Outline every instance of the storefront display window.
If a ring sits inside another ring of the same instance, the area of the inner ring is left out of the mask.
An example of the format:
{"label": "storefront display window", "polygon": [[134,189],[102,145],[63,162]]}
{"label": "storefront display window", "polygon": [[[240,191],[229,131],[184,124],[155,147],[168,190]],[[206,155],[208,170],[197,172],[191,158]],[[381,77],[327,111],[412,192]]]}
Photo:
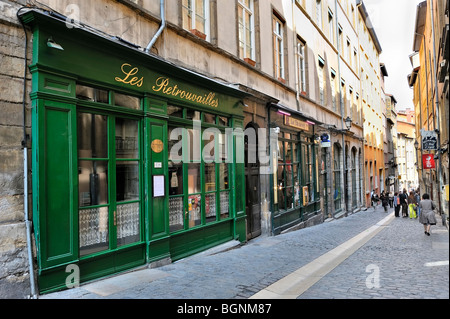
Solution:
{"label": "storefront display window", "polygon": [[[140,241],[141,209],[141,200],[140,169],[141,165],[139,144],[140,138],[140,125],[138,120],[114,115],[102,114],[92,106],[91,110],[79,111],[77,117],[77,132],[79,215],[79,239],[80,255],[84,256]],[[106,98],[100,101],[99,96],[104,96],[105,90],[95,89],[78,85],[77,91],[91,97],[90,102],[107,102]],[[127,98],[123,95],[122,101],[137,101],[136,105],[140,105],[140,99],[131,96]],[[111,227],[111,218],[113,222]]]}
{"label": "storefront display window", "polygon": [[317,169],[313,166],[317,165],[317,157],[315,153],[317,150],[313,143],[313,131],[311,125],[305,121],[296,118],[286,112],[274,111],[271,112],[271,121],[277,124],[281,131],[278,135],[277,151],[278,153],[277,179],[277,188],[278,210],[283,211],[288,211],[300,207],[305,207],[316,201],[318,189],[317,174]]}
{"label": "storefront display window", "polygon": [[190,125],[186,124],[182,126],[178,124],[169,126],[168,132],[169,142],[169,174],[170,186],[169,209],[170,231],[174,232],[226,219],[230,216],[229,199],[229,166],[227,162],[229,154],[228,150],[229,144],[226,140],[226,136],[222,126],[229,124],[228,118],[204,112],[195,111],[174,106],[170,106],[171,110],[177,114],[185,114],[186,120],[203,118],[203,123],[210,124],[208,129],[201,129],[201,123],[198,128],[194,124],[194,120]]}

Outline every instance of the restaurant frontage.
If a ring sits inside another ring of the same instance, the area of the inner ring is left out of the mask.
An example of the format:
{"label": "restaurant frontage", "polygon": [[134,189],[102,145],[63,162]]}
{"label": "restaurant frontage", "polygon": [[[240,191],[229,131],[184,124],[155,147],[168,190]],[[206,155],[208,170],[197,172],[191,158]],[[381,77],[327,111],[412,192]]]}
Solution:
{"label": "restaurant frontage", "polygon": [[245,216],[245,178],[243,120],[244,92],[182,68],[120,41],[81,27],[67,27],[64,20],[53,17],[45,12],[31,10],[21,15],[21,20],[33,30],[33,55],[30,69],[32,76],[32,161],[33,222],[36,250],[39,291],[44,293],[67,288],[68,265],[77,265],[81,283],[153,262],[174,261],[231,240],[246,241]]}

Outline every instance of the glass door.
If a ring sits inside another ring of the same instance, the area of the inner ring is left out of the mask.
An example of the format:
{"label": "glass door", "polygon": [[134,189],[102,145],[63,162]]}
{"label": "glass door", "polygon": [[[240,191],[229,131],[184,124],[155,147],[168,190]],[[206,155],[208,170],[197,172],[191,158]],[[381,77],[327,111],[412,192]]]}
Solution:
{"label": "glass door", "polygon": [[115,249],[120,247],[140,242],[142,236],[141,227],[142,221],[141,169],[142,165],[140,147],[141,126],[139,121],[131,118],[84,112],[79,112],[77,116],[78,158],[79,224],[79,239],[80,257]]}

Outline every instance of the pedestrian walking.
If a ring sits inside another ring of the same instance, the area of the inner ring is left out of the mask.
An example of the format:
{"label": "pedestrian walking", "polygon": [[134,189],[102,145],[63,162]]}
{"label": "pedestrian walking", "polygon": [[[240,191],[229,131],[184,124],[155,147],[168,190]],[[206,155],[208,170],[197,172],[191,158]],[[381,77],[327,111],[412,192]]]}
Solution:
{"label": "pedestrian walking", "polygon": [[418,189],[415,193],[417,204],[417,209],[416,214],[417,212],[417,217],[421,218],[420,217],[420,208],[418,204],[420,203],[420,192]]}
{"label": "pedestrian walking", "polygon": [[394,205],[394,197],[390,195],[393,193],[389,192],[389,202],[390,208],[393,208],[394,207],[393,203]]}
{"label": "pedestrian walking", "polygon": [[408,210],[407,197],[407,193],[406,189],[403,189],[403,192],[399,194],[401,208],[402,210],[402,217],[404,218],[408,217]]}
{"label": "pedestrian walking", "polygon": [[435,214],[434,210],[436,209],[436,205],[429,199],[429,195],[427,193],[423,194],[422,199],[419,204],[420,209],[421,207],[421,212],[419,220],[424,226],[424,230],[426,235],[430,236],[431,225],[436,225],[437,221],[436,222]]}
{"label": "pedestrian walking", "polygon": [[410,194],[407,199],[408,203],[409,217],[410,219],[415,218],[417,218],[416,211],[417,201],[415,195],[413,191],[411,191]]}
{"label": "pedestrian walking", "polygon": [[385,212],[389,211],[388,210],[389,200],[389,196],[387,192],[383,191],[381,194],[380,198]]}
{"label": "pedestrian walking", "polygon": [[398,195],[398,192],[395,192],[394,195],[394,203],[395,217],[400,217],[399,214],[401,206],[400,203],[400,199]]}

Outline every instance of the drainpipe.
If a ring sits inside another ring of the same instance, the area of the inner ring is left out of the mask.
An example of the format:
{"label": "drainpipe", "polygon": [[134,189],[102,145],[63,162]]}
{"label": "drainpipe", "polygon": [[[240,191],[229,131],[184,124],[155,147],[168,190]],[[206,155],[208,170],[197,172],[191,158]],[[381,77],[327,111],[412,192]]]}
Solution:
{"label": "drainpipe", "polygon": [[17,18],[20,22],[24,31],[25,37],[24,69],[23,88],[23,139],[22,143],[23,151],[24,163],[23,161],[24,169],[24,183],[23,187],[24,193],[24,217],[26,228],[27,253],[28,257],[28,266],[29,268],[30,280],[31,298],[35,299],[37,298],[36,294],[33,262],[32,249],[32,242],[31,238],[32,226],[29,216],[28,207],[28,148],[27,144],[28,138],[26,131],[26,90],[27,62],[28,38],[26,30],[24,25],[22,21],[19,17],[20,11],[26,7],[23,7],[18,10],[16,14]]}
{"label": "drainpipe", "polygon": [[155,43],[159,37],[162,33],[166,26],[165,11],[165,7],[164,0],[160,0],[160,7],[161,23],[160,27],[145,49],[145,53],[149,53],[149,51]]}

